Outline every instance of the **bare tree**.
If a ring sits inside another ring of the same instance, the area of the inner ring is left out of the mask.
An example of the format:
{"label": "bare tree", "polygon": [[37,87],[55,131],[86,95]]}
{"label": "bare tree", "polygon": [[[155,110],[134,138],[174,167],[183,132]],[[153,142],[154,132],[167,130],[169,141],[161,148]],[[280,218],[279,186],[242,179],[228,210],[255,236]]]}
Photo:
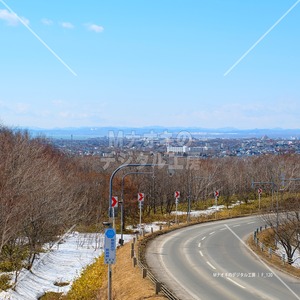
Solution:
{"label": "bare tree", "polygon": [[300,248],[300,211],[299,198],[291,197],[286,199],[284,203],[283,212],[278,212],[274,214],[266,214],[263,218],[268,226],[270,226],[274,233],[276,240],[281,244],[284,249],[286,253],[289,265],[290,263],[291,265],[294,261],[293,257],[295,252]]}

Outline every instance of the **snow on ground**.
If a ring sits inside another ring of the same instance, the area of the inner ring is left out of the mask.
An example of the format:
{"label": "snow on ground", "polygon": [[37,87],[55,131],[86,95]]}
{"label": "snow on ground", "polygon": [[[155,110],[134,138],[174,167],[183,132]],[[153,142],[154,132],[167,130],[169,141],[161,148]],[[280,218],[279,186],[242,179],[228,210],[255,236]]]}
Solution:
{"label": "snow on ground", "polygon": [[[30,300],[37,299],[43,295],[44,293],[49,291],[66,293],[70,288],[72,283],[80,274],[83,269],[88,265],[94,262],[95,258],[99,257],[103,251],[103,234],[98,234],[94,233],[88,234],[74,232],[67,235],[64,240],[57,244],[49,251],[40,255],[39,259],[35,261],[31,271],[25,270],[21,272],[15,291],[11,290],[0,293],[0,299],[11,300]],[[53,284],[58,282],[59,283],[71,282],[68,286],[60,287]],[[132,239],[132,235],[124,235],[123,239],[127,242]],[[117,242],[120,237],[121,236],[117,235]]]}
{"label": "snow on ground", "polygon": [[[225,208],[225,206],[223,205],[217,205],[219,206],[214,205],[204,210],[196,210],[198,211],[191,210],[190,215],[193,217],[198,217],[202,215],[210,215]],[[179,211],[177,211],[177,215],[187,215],[187,212]],[[176,211],[172,211],[171,214],[172,215],[176,215]]]}
{"label": "snow on ground", "polygon": [[[225,205],[211,205],[213,206],[209,207],[205,210],[196,210],[198,211],[191,210],[190,214],[192,218],[193,217],[196,217],[208,215],[211,215],[217,211],[221,211],[221,210],[225,209]],[[232,208],[239,205],[245,203],[241,201],[236,201],[238,202],[232,204],[227,208]],[[177,215],[187,215],[187,212],[179,211],[177,211]],[[176,211],[172,211],[171,213],[172,215],[176,215]]]}
{"label": "snow on ground", "polygon": [[152,231],[154,232],[160,230],[162,225],[168,224],[165,222],[154,222],[150,224],[143,224],[143,228],[145,233],[150,233]]}
{"label": "snow on ground", "polygon": [[[293,257],[294,263],[291,265],[297,268],[300,268],[300,253],[299,249],[297,249],[294,254]],[[277,255],[278,255],[282,258],[283,253],[285,257],[285,260],[287,260],[287,256],[285,251],[283,247],[280,243],[277,243],[277,248],[279,248],[275,251]]]}
{"label": "snow on ground", "polygon": [[157,221],[154,222],[149,224],[143,223],[141,225],[139,224],[136,226],[131,226],[133,225],[126,226],[126,229],[136,233],[141,233],[141,229],[142,231],[143,229],[144,233],[148,233],[157,231],[161,229],[161,225],[162,226],[167,224],[167,222]]}

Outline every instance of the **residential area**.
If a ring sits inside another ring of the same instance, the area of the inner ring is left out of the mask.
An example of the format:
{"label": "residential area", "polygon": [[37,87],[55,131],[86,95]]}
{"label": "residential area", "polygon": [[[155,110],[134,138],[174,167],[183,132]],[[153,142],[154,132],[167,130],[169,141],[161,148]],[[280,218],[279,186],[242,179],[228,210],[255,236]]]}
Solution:
{"label": "residential area", "polygon": [[185,140],[172,137],[157,137],[153,136],[147,137],[140,137],[133,139],[130,137],[125,137],[121,139],[111,138],[107,136],[105,137],[80,139],[68,138],[54,138],[48,139],[49,143],[53,144],[56,148],[70,155],[89,156],[112,157],[122,154],[129,154],[133,152],[137,152],[147,154],[159,153],[164,156],[183,156],[206,159],[204,158],[210,158],[234,156],[241,157],[256,156],[268,154],[283,154],[300,153],[300,140],[294,137],[288,138],[269,138],[267,135],[260,138],[212,138],[208,139],[191,137]]}

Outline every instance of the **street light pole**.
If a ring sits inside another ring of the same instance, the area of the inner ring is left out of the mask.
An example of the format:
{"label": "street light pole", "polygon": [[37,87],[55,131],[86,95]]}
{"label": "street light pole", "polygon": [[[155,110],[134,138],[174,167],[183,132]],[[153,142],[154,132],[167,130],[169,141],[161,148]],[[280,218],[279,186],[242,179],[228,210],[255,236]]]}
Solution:
{"label": "street light pole", "polygon": [[[156,165],[154,164],[124,164],[115,169],[111,175],[109,183],[109,212],[108,210],[109,222],[110,224],[114,224],[114,215],[112,205],[112,186],[114,177],[119,170],[129,167],[151,167]],[[108,264],[108,300],[111,300],[112,282],[112,275],[111,266],[112,265]]]}
{"label": "street light pole", "polygon": [[158,165],[156,164],[124,164],[115,169],[111,175],[109,185],[109,213],[108,211],[109,218],[110,220],[114,218],[112,204],[112,186],[114,177],[116,174],[116,173],[122,169],[129,167],[152,167]]}

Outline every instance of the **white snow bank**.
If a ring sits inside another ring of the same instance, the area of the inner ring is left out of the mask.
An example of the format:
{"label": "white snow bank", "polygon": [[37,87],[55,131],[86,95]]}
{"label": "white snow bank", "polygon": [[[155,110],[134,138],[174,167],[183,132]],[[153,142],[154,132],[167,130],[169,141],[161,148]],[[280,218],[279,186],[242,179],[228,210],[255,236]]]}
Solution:
{"label": "white snow bank", "polygon": [[[204,210],[196,210],[198,211],[191,210],[190,215],[193,217],[197,217],[203,215],[210,215],[216,212],[217,211],[222,210],[226,207],[223,205],[217,205],[219,206],[214,205]],[[187,212],[179,211],[177,211],[177,215],[187,215]],[[171,213],[172,215],[176,215],[176,211],[172,211]]]}
{"label": "white snow bank", "polygon": [[[102,254],[103,250],[103,234],[98,233],[85,234],[73,232],[67,235],[61,243],[55,245],[53,249],[43,254],[35,261],[31,271],[23,270],[19,277],[19,279],[15,291],[11,290],[0,293],[0,299],[11,300],[30,300],[37,299],[47,292],[61,292],[65,293],[69,291],[74,280],[75,279],[80,276],[81,271],[88,265],[94,262],[94,260]],[[69,282],[69,285],[60,287],[53,284],[59,282]],[[132,239],[132,235],[124,235],[123,239],[127,242]],[[117,242],[120,237],[121,236],[117,235]]]}
{"label": "white snow bank", "polygon": [[[297,249],[294,254],[293,257],[294,263],[291,265],[297,268],[300,268],[300,253],[299,249]],[[285,260],[287,260],[287,256],[285,250],[281,244],[279,243],[277,243],[277,248],[279,248],[275,251],[277,255],[279,255],[282,259],[283,253],[285,257]]]}

